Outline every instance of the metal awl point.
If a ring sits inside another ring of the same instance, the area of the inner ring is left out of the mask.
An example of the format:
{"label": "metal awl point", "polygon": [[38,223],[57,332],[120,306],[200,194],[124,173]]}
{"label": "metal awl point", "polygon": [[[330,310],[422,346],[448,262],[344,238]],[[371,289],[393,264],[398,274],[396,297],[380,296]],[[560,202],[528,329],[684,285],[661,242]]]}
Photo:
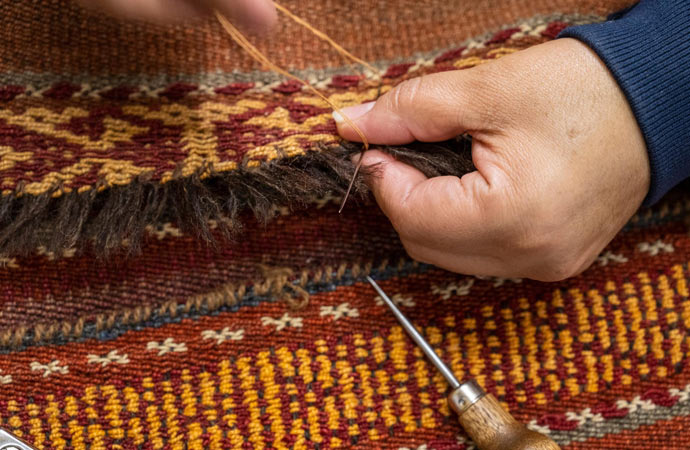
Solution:
{"label": "metal awl point", "polygon": [[387,295],[377,283],[369,276],[365,278],[374,288],[391,310],[399,322],[414,341],[421,349],[434,366],[438,369],[450,385],[452,389],[457,389],[461,384],[447,365],[440,358],[430,345]]}
{"label": "metal awl point", "polygon": [[514,419],[500,404],[493,395],[483,390],[475,380],[469,379],[461,383],[424,338],[376,282],[370,276],[365,277],[387,305],[407,333],[446,380],[452,389],[447,398],[450,407],[457,415],[460,423],[474,443],[478,450],[560,450],[559,446],[547,436],[529,429]]}
{"label": "metal awl point", "polygon": [[419,347],[430,361],[443,376],[451,387],[451,393],[449,397],[450,406],[459,414],[461,414],[474,404],[485,396],[486,392],[473,380],[467,380],[461,383],[424,338],[411,323],[382,289],[371,277],[367,276],[366,279],[374,288],[384,301],[411,338]]}

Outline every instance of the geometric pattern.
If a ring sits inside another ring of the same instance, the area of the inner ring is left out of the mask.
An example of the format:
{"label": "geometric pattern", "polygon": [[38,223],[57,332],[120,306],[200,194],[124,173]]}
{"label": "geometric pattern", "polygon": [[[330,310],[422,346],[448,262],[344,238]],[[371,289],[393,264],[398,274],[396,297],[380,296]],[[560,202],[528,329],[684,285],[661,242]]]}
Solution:
{"label": "geometric pattern", "polygon": [[[610,256],[574,279],[555,284],[525,280],[481,279],[453,274],[404,259],[316,271],[317,266],[283,273],[286,283],[278,296],[260,294],[276,288],[259,278],[233,306],[200,304],[185,311],[185,297],[176,300],[181,309],[149,305],[153,312],[134,327],[118,320],[102,324],[95,334],[87,321],[82,336],[55,335],[2,347],[0,403],[0,425],[42,448],[247,448],[471,448],[446,404],[448,387],[361,277],[368,272],[391,294],[460,378],[473,377],[528,426],[547,433],[566,448],[618,448],[619,436],[633,435],[645,443],[647,429],[683,430],[687,426],[690,347],[690,292],[688,288],[690,243],[684,219],[690,205],[683,198],[640,213],[602,254]],[[363,221],[375,228],[371,236],[384,236],[387,225],[372,209],[362,207],[349,226],[352,234]],[[280,299],[303,288],[309,303],[297,311]],[[322,235],[329,253],[347,251],[349,244],[335,244],[339,233]],[[162,240],[168,247],[184,249],[185,237],[171,234]],[[390,252],[364,244],[361,255],[385,254]],[[309,216],[289,216],[308,231]],[[688,445],[688,435],[679,430],[678,449]],[[314,217],[330,217],[335,206],[326,206]],[[236,270],[252,257],[235,255]],[[81,271],[82,263],[60,266],[69,271]],[[7,269],[2,276],[10,277],[17,269]],[[177,276],[188,270],[176,265]],[[15,306],[25,302],[14,296]]]}
{"label": "geometric pattern", "polygon": [[[354,202],[339,216],[337,191],[312,198],[296,213],[273,198],[263,203],[276,210],[273,220],[265,224],[241,207],[229,208],[245,228],[229,240],[218,221],[235,218],[200,215],[215,243],[208,245],[184,220],[185,206],[204,208],[201,192],[222,191],[224,176],[247,190],[210,199],[249,205],[284,180],[260,178],[270,173],[308,172],[308,161],[329,161],[323,149],[340,144],[328,105],[298,85],[256,68],[221,34],[217,22],[197,27],[145,28],[83,12],[70,2],[23,0],[0,5],[0,13],[9,25],[0,30],[0,199],[2,248],[33,250],[0,256],[0,426],[42,449],[382,448],[399,450],[474,449],[447,405],[448,386],[411,341],[363,277],[374,276],[460,379],[473,378],[527,426],[549,435],[565,449],[690,449],[690,197],[682,186],[658,205],[638,212],[585,273],[559,283],[456,275],[409,259],[388,220],[371,201]],[[595,21],[630,2],[547,0],[468,5],[438,0],[431,6],[402,1],[392,13],[367,0],[290,3],[289,7],[328,33],[385,74],[380,80],[346,65],[282,21],[279,26],[292,40],[263,43],[266,53],[315,86],[340,107],[372,99],[406,79],[420,74],[471,67],[553,38],[566,25]],[[81,229],[88,237],[123,246],[107,255],[77,239]],[[368,27],[348,22],[347,7],[358,17],[375,18]],[[35,15],[43,18],[30,29],[22,25]],[[62,235],[61,244],[35,236]],[[159,215],[138,212],[170,207]],[[273,163],[284,171],[260,171]],[[108,47],[113,38],[122,40],[122,47]]]}
{"label": "geometric pattern", "polygon": [[[339,142],[329,105],[296,82],[261,82],[261,75],[252,82],[231,82],[223,85],[209,86],[179,81],[155,91],[122,86],[109,86],[97,91],[87,91],[88,87],[57,79],[54,83],[39,89],[16,85],[0,86],[0,166],[0,188],[4,196],[22,194],[59,196],[63,194],[126,185],[140,179],[165,183],[170,180],[197,175],[202,178],[242,167],[255,167],[278,158],[298,156]],[[373,80],[368,72],[362,75],[350,73],[326,76],[315,83],[331,101],[342,107],[374,99],[404,79],[432,72],[470,67],[552,38],[568,24],[560,20],[543,19],[526,21],[479,40],[468,41],[463,46],[429,53],[415,60],[380,66],[384,77],[381,81]],[[138,91],[147,92],[145,96],[135,95]]]}

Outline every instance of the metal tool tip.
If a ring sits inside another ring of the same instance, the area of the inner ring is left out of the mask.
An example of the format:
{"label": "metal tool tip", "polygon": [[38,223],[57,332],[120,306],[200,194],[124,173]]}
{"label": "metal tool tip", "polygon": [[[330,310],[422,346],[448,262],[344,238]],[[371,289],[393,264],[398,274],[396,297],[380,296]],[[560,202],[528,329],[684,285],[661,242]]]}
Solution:
{"label": "metal tool tip", "polygon": [[382,290],[378,284],[371,276],[368,275],[364,278],[378,291],[382,291]]}

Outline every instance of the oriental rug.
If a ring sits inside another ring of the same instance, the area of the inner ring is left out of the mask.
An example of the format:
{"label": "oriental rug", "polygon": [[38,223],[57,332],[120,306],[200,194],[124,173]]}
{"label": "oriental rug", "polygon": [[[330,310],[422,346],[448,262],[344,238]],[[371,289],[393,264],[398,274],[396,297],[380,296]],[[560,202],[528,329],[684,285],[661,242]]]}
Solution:
{"label": "oriental rug", "polygon": [[[80,10],[70,2],[16,0],[0,5],[5,26],[0,29],[0,250],[0,425],[41,449],[157,449],[294,448],[473,449],[446,404],[447,386],[411,342],[362,277],[373,275],[427,337],[460,378],[473,377],[521,421],[553,438],[565,449],[690,449],[690,245],[688,188],[679,188],[657,206],[639,212],[584,274],[554,285],[517,279],[481,279],[455,274],[409,260],[389,223],[364,192],[338,216],[337,208],[352,169],[346,156],[358,148],[338,140],[328,107],[299,86],[257,69],[211,21],[167,27],[122,22]],[[600,20],[627,2],[566,1],[432,2],[354,0],[350,2],[286,2],[286,6],[386,73],[382,83],[373,83],[293,24],[281,21],[276,38],[256,39],[264,51],[344,106],[370,99],[406,78],[425,73],[470,67],[555,37],[567,25]],[[472,170],[462,141],[409,149],[388,149],[433,174]]]}

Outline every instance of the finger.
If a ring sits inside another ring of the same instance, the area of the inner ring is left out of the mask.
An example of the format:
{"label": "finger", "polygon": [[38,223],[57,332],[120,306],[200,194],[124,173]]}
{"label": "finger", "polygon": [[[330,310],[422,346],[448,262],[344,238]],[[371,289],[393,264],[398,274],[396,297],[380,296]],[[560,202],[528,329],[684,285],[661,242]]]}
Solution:
{"label": "finger", "polygon": [[500,213],[496,215],[496,198],[499,194],[487,182],[480,172],[474,171],[460,178],[451,176],[435,177],[418,184],[411,190],[404,203],[392,201],[385,206],[388,217],[393,217],[392,221],[411,257],[419,261],[429,263],[454,272],[475,275],[514,276],[520,268],[515,266],[514,262],[506,261],[496,255],[496,237],[501,235],[504,224]]}
{"label": "finger", "polygon": [[[484,100],[487,96],[485,85],[474,69],[459,71],[445,72],[412,79],[402,83],[381,97],[377,101],[343,109],[343,113],[354,122],[371,143],[392,145],[408,143],[415,140],[431,142],[452,138],[468,130],[481,129],[488,125],[485,120],[487,107]],[[337,112],[334,116],[341,136],[349,140],[361,141],[360,137],[351,125]]]}
{"label": "finger", "polygon": [[394,217],[405,216],[401,206],[414,188],[428,179],[423,173],[413,167],[396,160],[390,155],[377,150],[369,150],[362,156],[362,166],[373,169],[373,175],[368,177],[366,181],[374,195],[378,204],[386,216],[394,222]]}
{"label": "finger", "polygon": [[228,17],[235,23],[245,29],[261,32],[267,31],[271,27],[277,22],[277,14],[276,9],[271,0],[204,0],[212,5],[212,7]]}
{"label": "finger", "polygon": [[166,22],[183,20],[207,14],[216,9],[239,26],[250,31],[264,31],[277,22],[277,14],[275,8],[270,0],[79,0],[83,5],[100,9],[119,17],[146,20],[156,22]]}
{"label": "finger", "polygon": [[519,268],[514,266],[508,265],[496,258],[485,255],[466,252],[460,253],[451,251],[447,249],[441,250],[413,243],[402,241],[409,256],[416,261],[434,265],[438,267],[452,272],[476,276],[492,276],[512,278],[517,278],[520,274]]}
{"label": "finger", "polygon": [[[371,150],[364,153],[362,166],[375,167],[373,176],[367,178],[367,182],[382,210],[401,234],[412,237],[419,237],[433,247],[433,236],[444,236],[453,235],[457,240],[465,237],[470,241],[476,237],[477,231],[487,229],[486,224],[481,223],[483,216],[480,205],[489,194],[489,187],[480,172],[469,173],[460,178],[451,176],[428,178],[418,169],[396,160],[392,156],[377,150]],[[446,243],[441,240],[436,243],[439,248],[446,248]]]}
{"label": "finger", "polygon": [[404,203],[394,202],[386,206],[392,215],[404,217],[399,226],[401,234],[423,243],[427,246],[438,249],[447,249],[449,236],[460,247],[466,247],[465,251],[479,252],[482,242],[487,236],[488,224],[484,222],[485,215],[481,206],[489,194],[489,188],[481,174],[475,171],[467,174],[460,178],[453,176],[435,177],[418,184],[411,190]]}
{"label": "finger", "polygon": [[[492,213],[492,209],[484,206],[497,195],[482,174],[476,171],[465,175],[461,178],[450,176],[427,178],[422,172],[395,159],[389,155],[373,149],[364,153],[363,166],[375,166],[374,175],[368,178],[367,182],[375,196],[378,204],[406,243],[416,245],[418,249],[426,248],[437,253],[449,250],[448,238],[452,238],[456,246],[451,251],[462,250],[466,256],[482,255],[493,242],[492,234],[502,217]],[[495,223],[488,223],[489,218]]]}
{"label": "finger", "polygon": [[129,19],[137,19],[155,22],[165,22],[176,21],[182,19],[201,16],[209,11],[209,10],[196,2],[191,2],[187,0],[79,0],[84,6],[105,11],[117,17]]}

